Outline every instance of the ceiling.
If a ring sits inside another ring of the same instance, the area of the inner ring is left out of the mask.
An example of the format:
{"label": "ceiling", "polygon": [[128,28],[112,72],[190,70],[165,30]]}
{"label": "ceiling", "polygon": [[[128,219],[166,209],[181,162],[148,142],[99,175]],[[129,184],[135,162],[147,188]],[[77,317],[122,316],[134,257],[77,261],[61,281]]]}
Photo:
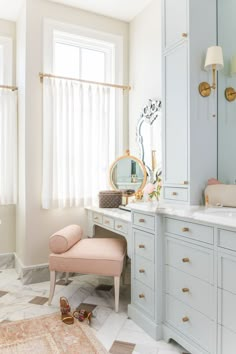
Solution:
{"label": "ceiling", "polygon": [[[129,22],[153,0],[48,0],[55,2],[74,7],[77,7],[85,10],[119,19],[124,21]],[[15,21],[16,20],[21,6],[24,0],[0,0],[0,18],[3,19]]]}

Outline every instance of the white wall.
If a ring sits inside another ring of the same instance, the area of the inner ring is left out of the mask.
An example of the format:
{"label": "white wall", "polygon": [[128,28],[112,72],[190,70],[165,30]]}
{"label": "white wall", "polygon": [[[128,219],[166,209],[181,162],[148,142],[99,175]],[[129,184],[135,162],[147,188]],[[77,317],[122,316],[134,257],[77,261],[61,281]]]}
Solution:
{"label": "white wall", "polygon": [[[86,220],[83,209],[43,210],[41,208],[42,160],[42,87],[39,80],[38,73],[43,69],[43,55],[42,51],[43,45],[43,18],[48,18],[63,22],[92,28],[101,31],[123,36],[124,40],[124,82],[128,82],[128,24],[112,19],[103,16],[99,16],[88,12],[41,0],[26,0],[26,37],[25,60],[25,68],[20,65],[18,70],[25,70],[25,97],[21,95],[22,113],[19,118],[20,120],[20,135],[21,157],[19,169],[20,174],[19,179],[22,186],[19,190],[19,199],[18,214],[19,216],[17,226],[17,253],[24,265],[30,265],[48,262],[48,239],[51,234],[62,227],[71,223],[78,223],[85,228]],[[19,20],[19,32],[22,28],[22,24]],[[19,34],[19,41],[25,41]],[[20,84],[24,85],[19,75]],[[25,102],[25,117],[23,113],[24,106]],[[23,59],[24,53],[20,53]]]}
{"label": "white wall", "polygon": [[[5,253],[10,253],[15,251],[15,206],[0,206],[0,220],[3,222],[0,226],[0,254]],[[15,81],[15,24],[14,22],[2,20],[0,18],[0,36],[5,36],[13,38],[13,61],[12,65],[13,79],[13,84]]]}
{"label": "white wall", "polygon": [[149,98],[161,98],[161,0],[153,0],[145,10],[137,16],[134,19],[130,24],[130,79],[129,81],[132,88],[130,92],[129,101],[129,138],[130,150],[132,154],[138,157],[139,155],[139,150],[136,141],[136,125],[143,107],[147,104]]}

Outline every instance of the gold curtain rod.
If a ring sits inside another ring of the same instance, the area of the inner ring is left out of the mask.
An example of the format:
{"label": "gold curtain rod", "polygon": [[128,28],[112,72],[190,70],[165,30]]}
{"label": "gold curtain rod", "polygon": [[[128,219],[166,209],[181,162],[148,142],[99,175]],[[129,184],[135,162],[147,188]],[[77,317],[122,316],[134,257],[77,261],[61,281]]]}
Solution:
{"label": "gold curtain rod", "polygon": [[14,91],[18,90],[18,87],[14,86],[2,85],[0,85],[0,89],[8,89]]}
{"label": "gold curtain rod", "polygon": [[130,86],[113,84],[100,82],[92,81],[88,80],[84,80],[80,79],[67,77],[59,76],[54,75],[45,73],[39,73],[39,76],[42,83],[44,77],[55,78],[63,79],[68,80],[80,82],[85,83],[94,84],[104,86],[117,88],[125,90],[130,90],[131,88]]}

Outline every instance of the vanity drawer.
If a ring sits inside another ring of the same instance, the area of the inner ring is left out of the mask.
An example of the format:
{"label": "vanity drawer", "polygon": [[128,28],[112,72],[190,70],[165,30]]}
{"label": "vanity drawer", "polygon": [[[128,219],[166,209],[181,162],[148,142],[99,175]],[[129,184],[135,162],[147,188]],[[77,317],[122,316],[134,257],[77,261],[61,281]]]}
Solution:
{"label": "vanity drawer", "polygon": [[236,294],[236,283],[235,279],[236,271],[236,257],[229,256],[224,254],[220,254],[218,258],[218,270],[219,268],[218,277],[218,287],[222,288],[235,294]]}
{"label": "vanity drawer", "polygon": [[154,235],[144,232],[135,229],[133,230],[134,240],[134,253],[140,256],[145,258],[150,261],[154,262]]}
{"label": "vanity drawer", "polygon": [[210,244],[213,244],[214,231],[213,227],[197,224],[191,222],[187,222],[170,218],[165,218],[165,231],[168,233],[176,234],[177,235],[188,238],[188,239],[192,239]]}
{"label": "vanity drawer", "polygon": [[111,218],[106,216],[103,216],[103,225],[112,229],[114,228],[114,219]]}
{"label": "vanity drawer", "polygon": [[189,306],[193,308],[212,319],[213,319],[214,315],[214,310],[213,308],[214,304],[213,300],[214,296],[214,290],[213,286],[197,278],[177,270],[177,269],[167,266],[166,267],[166,292]]}
{"label": "vanity drawer", "polygon": [[218,230],[218,246],[222,248],[229,249],[235,251],[236,251],[236,232],[226,230],[222,229]]}
{"label": "vanity drawer", "polygon": [[209,283],[213,283],[213,251],[203,247],[190,244],[183,241],[179,241],[174,239],[170,237],[166,237],[166,264],[184,272],[197,277]]}
{"label": "vanity drawer", "polygon": [[97,213],[93,213],[93,220],[94,222],[102,224],[102,215]]}
{"label": "vanity drawer", "polygon": [[219,315],[218,318],[219,324],[220,324],[235,332],[235,336],[236,334],[236,295],[229,292],[225,290],[219,289],[218,292],[218,301],[219,299],[218,307],[218,311]]}
{"label": "vanity drawer", "polygon": [[236,334],[233,332],[222,326],[220,326],[218,327],[219,335],[219,342],[218,353],[221,354],[235,354],[236,342]]}
{"label": "vanity drawer", "polygon": [[155,216],[148,215],[140,213],[134,212],[133,217],[133,224],[136,226],[142,227],[143,228],[149,230],[155,231]]}
{"label": "vanity drawer", "polygon": [[152,289],[154,289],[154,263],[149,261],[146,259],[142,257],[135,255],[134,262],[134,275],[136,279],[146,285]]}
{"label": "vanity drawer", "polygon": [[137,305],[143,310],[143,314],[146,315],[148,314],[150,317],[154,318],[155,314],[155,308],[154,303],[155,305],[154,296],[154,292],[149,288],[147,286],[136,280],[134,280],[133,283],[133,302]]}
{"label": "vanity drawer", "polygon": [[173,296],[166,295],[166,321],[190,339],[194,341],[200,346],[211,353],[212,351],[211,344],[214,343],[214,322],[209,319],[204,315],[188,306],[177,300]]}
{"label": "vanity drawer", "polygon": [[119,220],[115,220],[115,230],[116,230],[125,234],[127,234],[128,230],[128,226],[127,223],[124,222]]}
{"label": "vanity drawer", "polygon": [[164,198],[166,199],[180,201],[188,201],[188,189],[186,188],[178,188],[168,187],[164,187]]}

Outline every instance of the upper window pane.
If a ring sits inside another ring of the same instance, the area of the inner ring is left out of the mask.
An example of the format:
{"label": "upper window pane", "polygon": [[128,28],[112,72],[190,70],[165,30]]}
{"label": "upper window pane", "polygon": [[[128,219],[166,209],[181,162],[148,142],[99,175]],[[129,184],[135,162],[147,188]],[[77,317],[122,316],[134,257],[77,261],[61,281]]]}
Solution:
{"label": "upper window pane", "polygon": [[103,52],[83,48],[82,50],[81,48],[81,62],[82,60],[81,69],[81,79],[87,80],[100,81],[104,82],[105,80],[105,56]]}
{"label": "upper window pane", "polygon": [[0,84],[3,84],[4,82],[3,71],[4,65],[3,50],[3,46],[0,45]]}
{"label": "upper window pane", "polygon": [[79,47],[72,45],[71,45],[58,42],[55,43],[54,62],[54,73],[61,76],[74,77],[79,78],[80,76],[80,55],[79,51],[80,51]]}

